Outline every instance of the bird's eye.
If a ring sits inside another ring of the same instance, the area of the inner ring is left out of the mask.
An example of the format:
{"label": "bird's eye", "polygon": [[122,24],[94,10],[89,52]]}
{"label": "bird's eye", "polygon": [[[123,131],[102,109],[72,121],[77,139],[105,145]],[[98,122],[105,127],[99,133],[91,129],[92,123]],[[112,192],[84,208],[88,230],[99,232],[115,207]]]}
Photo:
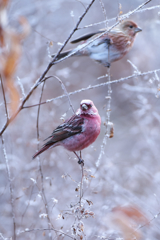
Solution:
{"label": "bird's eye", "polygon": [[128,27],[132,29],[134,27],[131,25]]}
{"label": "bird's eye", "polygon": [[91,108],[92,106],[93,105],[89,104],[88,107]]}

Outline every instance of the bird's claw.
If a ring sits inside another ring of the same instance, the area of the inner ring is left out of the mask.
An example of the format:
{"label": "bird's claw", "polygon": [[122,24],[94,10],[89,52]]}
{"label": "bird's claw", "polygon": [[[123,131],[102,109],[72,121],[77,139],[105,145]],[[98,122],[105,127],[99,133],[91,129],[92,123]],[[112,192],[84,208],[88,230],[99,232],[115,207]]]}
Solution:
{"label": "bird's claw", "polygon": [[82,164],[84,167],[84,160],[80,158],[79,157],[78,164]]}
{"label": "bird's claw", "polygon": [[108,45],[111,45],[111,41],[112,43],[111,39],[106,38],[108,39],[105,40]]}
{"label": "bird's claw", "polygon": [[105,67],[110,68],[110,66],[111,64],[107,62],[105,65]]}

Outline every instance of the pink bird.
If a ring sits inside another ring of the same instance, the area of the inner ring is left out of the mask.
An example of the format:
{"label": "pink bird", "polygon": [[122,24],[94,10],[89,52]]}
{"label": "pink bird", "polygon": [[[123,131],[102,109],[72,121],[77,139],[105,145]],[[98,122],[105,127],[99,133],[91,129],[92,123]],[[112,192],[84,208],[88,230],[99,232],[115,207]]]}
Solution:
{"label": "pink bird", "polygon": [[[125,20],[118,25],[109,32],[98,38],[90,43],[89,42],[100,35],[107,30],[103,29],[97,32],[91,33],[90,33],[72,41],[71,43],[78,43],[82,41],[84,41],[78,47],[72,50],[67,51],[59,54],[56,60],[58,60],[66,56],[71,53],[77,52],[71,56],[88,56],[92,59],[102,64],[106,67],[110,67],[111,63],[119,60],[125,56],[129,51],[132,47],[135,39],[136,34],[141,31],[142,31],[142,29],[138,27],[136,23],[130,20]],[[89,43],[86,47],[85,46],[86,43]],[[56,55],[52,55],[53,58]],[[80,49],[84,46],[82,50]]]}
{"label": "pink bird", "polygon": [[78,151],[82,150],[87,147],[95,141],[99,134],[100,133],[101,119],[98,113],[97,109],[91,100],[82,100],[80,104],[80,107],[73,116],[57,127],[53,132],[47,139],[50,138],[50,140],[46,142],[43,146],[33,157],[34,158],[36,157],[43,152],[50,148],[58,146],[62,146],[66,149],[75,153],[79,160],[78,162],[79,164],[83,163],[83,160],[77,155],[76,151]]}

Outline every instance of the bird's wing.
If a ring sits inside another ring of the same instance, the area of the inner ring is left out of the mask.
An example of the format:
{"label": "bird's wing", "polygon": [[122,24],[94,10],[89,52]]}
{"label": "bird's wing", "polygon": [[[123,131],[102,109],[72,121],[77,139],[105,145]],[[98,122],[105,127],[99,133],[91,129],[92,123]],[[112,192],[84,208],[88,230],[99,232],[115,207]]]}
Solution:
{"label": "bird's wing", "polygon": [[84,41],[88,39],[97,34],[103,33],[104,31],[105,30],[102,30],[92,33],[87,34],[80,37],[70,42],[73,44],[77,43],[81,41]]}
{"label": "bird's wing", "polygon": [[73,115],[70,119],[66,120],[63,124],[59,125],[53,132],[51,136],[49,138],[51,139],[44,145],[50,145],[63,140],[69,137],[82,132],[83,128],[84,118],[80,117],[77,115]]}

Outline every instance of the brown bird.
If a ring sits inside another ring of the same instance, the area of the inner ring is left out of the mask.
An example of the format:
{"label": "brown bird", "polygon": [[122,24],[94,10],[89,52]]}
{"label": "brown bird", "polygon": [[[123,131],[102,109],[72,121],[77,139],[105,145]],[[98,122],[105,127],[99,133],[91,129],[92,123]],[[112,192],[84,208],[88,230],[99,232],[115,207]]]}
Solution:
{"label": "brown bird", "polygon": [[[136,23],[130,20],[125,20],[118,25],[109,32],[100,37],[94,41],[90,43],[89,42],[93,39],[97,37],[101,34],[107,30],[104,30],[104,29],[97,32],[91,33],[88,34],[76,39],[71,42],[73,44],[83,41],[77,48],[64,52],[60,53],[56,60],[58,60],[66,56],[71,53],[75,53],[72,56],[88,56],[92,59],[102,64],[106,67],[110,67],[111,63],[119,60],[125,56],[132,47],[135,39],[136,34],[141,31],[142,31],[142,29],[138,27]],[[85,48],[84,46],[88,43],[89,43]],[[56,55],[52,55],[53,58]],[[77,51],[76,53],[73,52]],[[84,47],[83,49],[81,48]]]}

